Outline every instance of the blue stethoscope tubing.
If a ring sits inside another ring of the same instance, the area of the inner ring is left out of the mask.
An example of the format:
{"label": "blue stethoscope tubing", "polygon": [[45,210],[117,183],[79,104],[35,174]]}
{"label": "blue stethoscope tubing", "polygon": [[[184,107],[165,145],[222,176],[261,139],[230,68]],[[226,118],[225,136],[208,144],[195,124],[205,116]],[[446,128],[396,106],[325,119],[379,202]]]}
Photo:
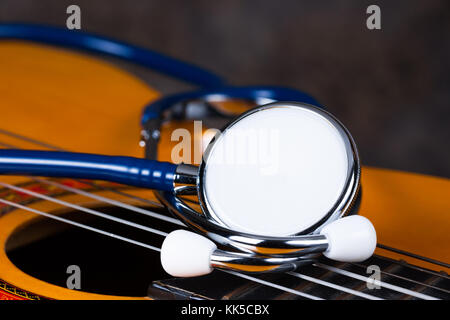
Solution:
{"label": "blue stethoscope tubing", "polygon": [[0,24],[0,39],[17,39],[65,47],[104,54],[125,60],[134,63],[187,82],[204,87],[216,87],[224,85],[224,81],[215,74],[193,65],[167,56],[159,53],[105,37],[92,34],[81,31],[64,29],[55,27],[31,24]]}
{"label": "blue stethoscope tubing", "polygon": [[[166,96],[150,103],[144,109],[141,121],[143,125],[149,120],[159,118],[165,110],[178,103],[193,99],[206,99],[213,95],[228,98],[254,100],[263,98],[276,101],[296,101],[319,106],[316,100],[310,96],[297,90],[284,87],[268,86],[253,86],[239,87],[225,86],[224,80],[212,73],[195,66],[156,52],[104,37],[84,32],[70,30],[48,26],[29,24],[15,24],[0,24],[0,39],[17,39],[67,47],[105,54],[126,60],[201,87],[199,90]],[[177,165],[171,163],[128,157],[110,156],[54,151],[0,149],[0,174],[77,178],[110,181],[129,185],[172,192]]]}
{"label": "blue stethoscope tubing", "polygon": [[307,94],[291,88],[272,86],[250,86],[232,87],[224,87],[209,89],[205,89],[170,95],[156,100],[145,107],[141,119],[141,124],[143,125],[150,120],[160,118],[163,112],[176,104],[195,99],[209,100],[210,97],[219,97],[222,99],[240,99],[252,101],[258,101],[258,99],[263,99],[275,101],[294,101],[301,102],[317,106],[320,106],[314,98]]}
{"label": "blue stethoscope tubing", "polygon": [[63,177],[96,180],[104,180],[138,187],[154,189],[165,191],[172,191],[173,188],[177,165],[167,162],[130,157],[120,156],[111,156],[68,152],[29,150],[0,149],[0,174],[22,175],[56,177]]}

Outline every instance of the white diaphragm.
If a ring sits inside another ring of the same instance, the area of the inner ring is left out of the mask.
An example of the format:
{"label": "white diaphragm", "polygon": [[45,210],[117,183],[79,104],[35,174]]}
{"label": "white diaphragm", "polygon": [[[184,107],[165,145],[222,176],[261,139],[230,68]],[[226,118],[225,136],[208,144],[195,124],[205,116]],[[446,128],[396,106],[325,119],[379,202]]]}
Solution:
{"label": "white diaphragm", "polygon": [[203,185],[205,201],[211,214],[230,229],[253,234],[272,236],[286,236],[295,234],[316,224],[336,205],[345,188],[351,154],[347,154],[343,136],[329,119],[314,110],[286,104],[258,110],[241,118],[224,131],[207,151]]}

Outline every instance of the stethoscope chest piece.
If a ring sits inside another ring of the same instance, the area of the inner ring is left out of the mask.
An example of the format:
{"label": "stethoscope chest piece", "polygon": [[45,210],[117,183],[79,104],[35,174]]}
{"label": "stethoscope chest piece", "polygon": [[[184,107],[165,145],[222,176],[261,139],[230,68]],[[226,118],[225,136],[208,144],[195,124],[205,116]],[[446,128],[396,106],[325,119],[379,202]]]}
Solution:
{"label": "stethoscope chest piece", "polygon": [[[184,237],[182,231],[175,234],[179,241],[169,240],[163,246],[162,259],[165,270],[176,276],[189,276],[202,274],[213,267],[255,272],[248,265],[268,265],[264,272],[289,270],[303,264],[310,263],[319,251],[337,260],[360,260],[372,255],[376,242],[375,230],[368,220],[360,216],[343,218],[351,213],[359,199],[360,166],[356,146],[351,136],[344,126],[328,112],[314,106],[298,103],[277,102],[250,110],[237,118],[212,140],[205,152],[204,159],[198,170],[195,187],[198,196],[201,212],[182,199],[183,192],[176,193],[161,192],[160,196],[169,209],[187,225],[210,240],[204,242],[204,250],[210,256],[209,265],[203,265],[202,272],[175,272],[171,267],[183,261],[166,257],[184,256],[189,252],[198,256],[201,241],[194,237]],[[348,253],[349,249],[344,247],[363,239],[363,249]],[[211,243],[234,249],[234,251],[216,249]],[[191,239],[197,239],[192,251],[187,247]],[[356,228],[360,228],[359,232],[348,232]],[[174,254],[178,245],[180,255]],[[182,164],[179,172],[184,172]],[[189,190],[183,187],[178,190]],[[332,237],[334,245],[330,243]]]}
{"label": "stethoscope chest piece", "polygon": [[[225,226],[237,231],[268,236],[287,236],[304,233],[316,228],[328,218],[335,218],[343,215],[356,191],[359,181],[359,165],[355,146],[343,126],[329,114],[316,107],[294,103],[273,103],[250,111],[242,115],[230,124],[208,147],[200,172],[199,192],[204,211]],[[352,187],[354,191],[347,194]]]}

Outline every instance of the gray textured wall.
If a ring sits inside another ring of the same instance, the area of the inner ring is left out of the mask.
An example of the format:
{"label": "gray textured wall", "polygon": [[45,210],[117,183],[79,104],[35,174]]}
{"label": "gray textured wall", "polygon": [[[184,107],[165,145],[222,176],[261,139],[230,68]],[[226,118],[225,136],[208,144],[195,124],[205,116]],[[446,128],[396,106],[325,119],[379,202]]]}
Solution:
{"label": "gray textured wall", "polygon": [[[449,121],[450,117],[450,0],[347,1],[234,1],[150,1],[62,0],[58,1],[0,0],[0,21],[15,21],[36,22],[64,26],[66,18],[65,9],[70,4],[78,4],[82,11],[82,29],[126,40],[201,65],[226,77],[234,84],[270,84],[285,85],[301,89],[313,95],[347,125],[355,137],[365,164],[445,176],[450,177]],[[171,92],[183,88],[178,84],[156,77],[153,73],[125,64],[121,64],[165,92]],[[369,4],[378,4],[382,10],[382,31],[370,31],[365,28],[366,9]]]}

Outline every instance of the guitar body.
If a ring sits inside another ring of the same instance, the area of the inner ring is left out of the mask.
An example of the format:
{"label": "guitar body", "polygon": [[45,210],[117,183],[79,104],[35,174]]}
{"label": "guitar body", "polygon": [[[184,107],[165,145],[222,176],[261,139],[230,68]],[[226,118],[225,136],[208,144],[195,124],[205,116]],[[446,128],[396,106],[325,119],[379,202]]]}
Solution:
{"label": "guitar body", "polygon": [[[139,121],[143,107],[160,95],[138,79],[114,66],[91,56],[63,49],[22,42],[5,41],[0,43],[0,146],[31,149],[43,149],[60,148],[71,151],[115,155],[142,156],[145,152],[139,145],[140,130]],[[362,172],[363,197],[361,205],[360,214],[369,218],[376,227],[379,246],[375,254],[395,260],[403,260],[412,265],[434,271],[448,272],[450,231],[450,180],[442,178],[375,168],[363,167]],[[72,290],[37,277],[27,270],[33,269],[33,265],[24,267],[10,254],[57,233],[54,229],[38,225],[44,218],[29,211],[0,204],[0,299],[148,299],[148,295],[118,294],[107,294],[93,290]],[[157,202],[152,190],[142,190],[98,182],[107,187],[96,189],[84,182],[65,179],[53,179],[59,183],[117,201],[162,211],[160,207],[150,203],[143,204],[141,199]],[[1,181],[87,208],[97,208],[105,206],[95,199],[68,192],[63,192],[56,187],[25,177],[11,177],[1,176]],[[62,216],[68,212],[58,203],[40,199],[6,188],[0,190],[0,197],[33,209]],[[192,123],[167,124],[162,132],[159,152],[161,160],[170,161],[170,151],[173,144],[170,140],[171,127],[183,126],[191,130]],[[150,262],[155,270],[160,268],[159,256],[154,254]],[[125,197],[115,189],[124,190],[135,197]],[[76,246],[78,239],[71,239],[72,246]],[[162,274],[156,274],[152,280],[157,280]],[[68,277],[64,268],[60,272]],[[111,240],[111,246],[115,245],[115,240]]]}

